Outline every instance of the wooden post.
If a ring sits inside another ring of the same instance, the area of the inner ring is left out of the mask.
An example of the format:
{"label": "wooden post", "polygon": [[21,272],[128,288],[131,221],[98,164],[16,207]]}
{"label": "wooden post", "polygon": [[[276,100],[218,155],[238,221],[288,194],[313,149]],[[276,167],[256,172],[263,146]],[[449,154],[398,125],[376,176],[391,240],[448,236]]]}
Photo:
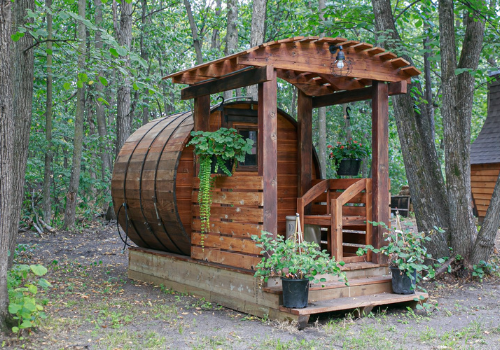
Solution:
{"label": "wooden post", "polygon": [[[298,156],[298,172],[299,176],[298,181],[299,196],[303,196],[311,187],[312,175],[312,98],[306,95],[301,91],[299,89],[297,114],[298,120],[298,149],[299,153]],[[301,217],[301,221],[305,219]]]}
{"label": "wooden post", "polygon": [[[194,131],[209,131],[210,104],[210,95],[203,95],[205,96],[200,96],[194,99],[193,117],[194,121]],[[194,171],[197,177],[199,170],[199,164],[195,155],[193,164],[194,166]]]}
{"label": "wooden post", "polygon": [[263,176],[263,185],[264,203],[263,207],[264,213],[263,230],[272,233],[275,237],[277,234],[277,145],[277,88],[276,73],[273,69],[271,80],[259,84],[258,93],[258,148],[260,153],[258,158],[259,166],[259,175]]}
{"label": "wooden post", "polygon": [[[379,81],[373,81],[372,118],[372,217],[374,222],[384,222],[389,225],[390,214],[389,189],[388,158],[388,85]],[[383,228],[380,226],[375,226],[372,232],[372,240],[374,248],[378,248],[384,244],[383,235]],[[373,256],[373,263],[387,263],[387,257],[377,254]]]}
{"label": "wooden post", "polygon": [[194,99],[194,108],[193,112],[194,124],[194,131],[209,131],[210,102],[210,95],[200,96]]}

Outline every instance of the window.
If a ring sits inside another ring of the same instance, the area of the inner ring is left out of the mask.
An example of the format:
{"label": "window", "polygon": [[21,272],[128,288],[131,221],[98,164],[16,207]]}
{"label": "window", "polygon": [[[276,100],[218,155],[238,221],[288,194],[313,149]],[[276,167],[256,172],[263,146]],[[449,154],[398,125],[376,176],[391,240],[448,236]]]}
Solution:
{"label": "window", "polygon": [[246,154],[244,162],[239,162],[238,169],[242,171],[258,171],[258,132],[256,128],[238,128],[238,132],[246,139],[250,139],[254,141],[253,148],[252,146],[251,154]]}

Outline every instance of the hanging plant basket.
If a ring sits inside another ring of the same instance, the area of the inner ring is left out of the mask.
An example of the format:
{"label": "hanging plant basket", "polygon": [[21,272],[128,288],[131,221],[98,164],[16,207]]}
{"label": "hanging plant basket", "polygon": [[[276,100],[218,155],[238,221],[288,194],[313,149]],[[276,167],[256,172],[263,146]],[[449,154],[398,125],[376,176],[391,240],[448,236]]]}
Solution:
{"label": "hanging plant basket", "polygon": [[[217,158],[214,154],[214,156],[212,156],[211,169],[211,174],[216,174],[224,176],[227,176],[227,174],[217,162]],[[226,169],[231,173],[233,173],[233,169],[235,162],[234,158],[232,159],[224,160],[223,162]],[[217,168],[216,170],[216,166],[217,164]]]}
{"label": "hanging plant basket", "polygon": [[361,159],[342,159],[340,162],[337,172],[338,175],[351,176],[355,176],[359,174],[361,163]]}

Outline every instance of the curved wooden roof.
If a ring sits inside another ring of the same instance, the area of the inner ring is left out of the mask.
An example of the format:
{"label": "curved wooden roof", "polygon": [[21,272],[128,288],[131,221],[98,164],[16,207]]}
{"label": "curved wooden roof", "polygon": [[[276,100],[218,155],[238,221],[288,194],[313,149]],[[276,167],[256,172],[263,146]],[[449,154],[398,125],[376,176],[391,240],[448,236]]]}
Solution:
{"label": "curved wooden roof", "polygon": [[[366,43],[339,38],[309,36],[311,37],[295,37],[266,43],[248,50],[244,51],[185,70],[164,77],[165,80],[171,78],[174,83],[194,85],[229,76],[237,72],[255,67],[272,66],[276,69],[277,77],[282,79],[292,84],[309,96],[318,96],[330,94],[336,91],[361,89],[372,84],[372,80],[390,82],[409,81],[411,77],[419,75],[421,72],[404,59],[382,48]],[[331,65],[335,57],[330,53],[329,48],[331,44],[342,45],[347,59],[352,61],[352,69],[347,76],[339,77],[332,74]]]}

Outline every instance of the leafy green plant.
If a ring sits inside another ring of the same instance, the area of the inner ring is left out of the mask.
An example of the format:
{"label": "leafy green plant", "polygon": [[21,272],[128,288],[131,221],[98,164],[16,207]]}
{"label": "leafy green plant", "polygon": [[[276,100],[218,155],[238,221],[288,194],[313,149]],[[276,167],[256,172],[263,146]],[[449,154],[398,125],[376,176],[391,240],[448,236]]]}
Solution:
{"label": "leafy green plant", "polygon": [[188,145],[194,145],[194,152],[199,158],[200,167],[198,176],[200,181],[200,187],[198,195],[198,200],[200,207],[201,233],[201,244],[203,247],[204,235],[209,230],[210,213],[210,209],[212,201],[211,195],[211,191],[213,187],[214,179],[211,175],[212,157],[216,159],[215,172],[220,168],[226,175],[231,176],[233,169],[228,169],[224,161],[233,160],[244,162],[246,154],[251,152],[253,141],[245,138],[235,129],[220,128],[219,130],[213,132],[203,131],[195,131],[191,132],[192,138]]}
{"label": "leafy green plant", "polygon": [[338,262],[325,251],[320,251],[318,244],[314,242],[298,241],[294,236],[287,239],[279,235],[276,238],[270,233],[263,231],[261,237],[253,234],[251,238],[259,244],[256,245],[264,250],[260,253],[264,255],[261,262],[256,266],[257,270],[255,276],[267,281],[269,277],[276,276],[293,279],[300,279],[307,278],[315,283],[327,281],[324,277],[317,278],[317,276],[327,274],[338,275],[348,286],[348,282],[345,274],[341,269],[345,262]]}
{"label": "leafy green plant", "polygon": [[427,253],[424,243],[432,239],[423,233],[414,232],[408,228],[402,229],[398,216],[396,228],[390,228],[383,222],[369,222],[374,226],[382,226],[386,231],[384,234],[387,244],[379,248],[374,248],[371,244],[357,250],[357,255],[361,256],[365,254],[370,250],[375,253],[380,253],[389,257],[389,265],[398,268],[411,277],[415,270],[417,273],[417,282],[421,277],[422,271],[430,271],[433,275],[433,267],[425,263],[425,259],[432,259],[431,255]]}
{"label": "leafy green plant", "polygon": [[494,264],[482,260],[478,263],[480,264],[473,265],[473,269],[472,274],[473,277],[477,277],[481,282],[485,276],[486,275],[490,275],[496,271],[498,270],[498,266]]}
{"label": "leafy green plant", "polygon": [[13,316],[13,319],[17,321],[17,325],[11,328],[13,332],[19,334],[22,329],[28,329],[36,326],[40,324],[40,319],[44,319],[48,316],[43,312],[43,307],[37,297],[38,291],[37,285],[43,288],[47,288],[52,285],[45,279],[40,277],[47,273],[47,269],[41,265],[31,265],[22,264],[14,266],[9,272],[8,279],[9,299],[10,301],[8,309]]}
{"label": "leafy green plant", "polygon": [[341,160],[346,159],[362,159],[366,158],[369,154],[369,148],[361,143],[357,141],[351,139],[344,143],[338,141],[336,146],[328,145],[327,147],[329,150],[329,157],[332,161],[334,166],[338,166]]}

